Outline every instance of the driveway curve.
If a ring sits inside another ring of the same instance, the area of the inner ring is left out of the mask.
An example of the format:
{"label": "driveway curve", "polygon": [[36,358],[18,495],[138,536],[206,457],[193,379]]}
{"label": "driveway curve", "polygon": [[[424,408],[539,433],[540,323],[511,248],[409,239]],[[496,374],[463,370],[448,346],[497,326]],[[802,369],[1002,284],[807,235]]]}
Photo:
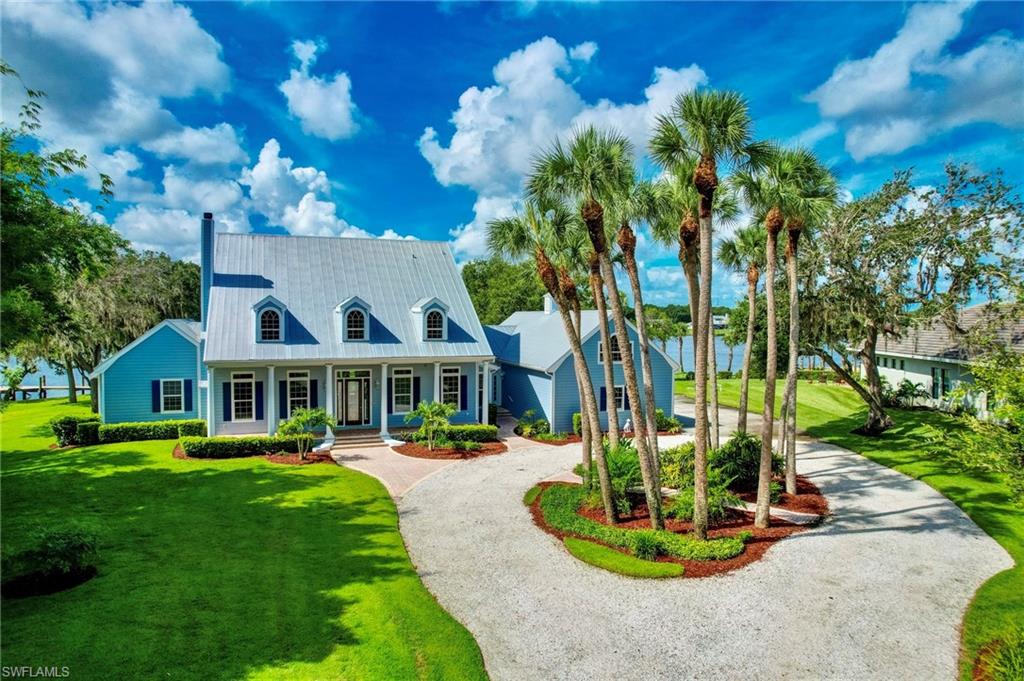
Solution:
{"label": "driveway curve", "polygon": [[571,557],[556,539],[536,528],[522,501],[523,493],[538,481],[567,471],[579,458],[579,448],[538,446],[448,466],[411,489],[399,502],[400,527],[422,579],[444,607],[474,633],[493,679],[933,679],[955,679],[961,617],[974,591],[989,576],[1013,565],[1009,555],[953,504],[926,485],[848,451],[816,442],[799,442],[799,469],[824,491],[834,515],[828,522],[777,543],[761,561],[734,572],[708,579],[636,580],[594,568]]}

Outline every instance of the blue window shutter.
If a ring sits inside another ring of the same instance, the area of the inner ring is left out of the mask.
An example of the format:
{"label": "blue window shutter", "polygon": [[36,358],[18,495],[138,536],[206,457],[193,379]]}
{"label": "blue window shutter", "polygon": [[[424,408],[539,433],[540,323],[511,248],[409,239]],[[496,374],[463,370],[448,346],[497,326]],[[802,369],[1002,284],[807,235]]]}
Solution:
{"label": "blue window shutter", "polygon": [[310,393],[309,398],[310,408],[314,408],[314,409],[318,407],[318,382],[315,378],[310,381]]}
{"label": "blue window shutter", "polygon": [[607,392],[606,387],[602,386],[600,389],[600,411],[604,412],[607,411]]}
{"label": "blue window shutter", "polygon": [[257,421],[264,419],[264,395],[263,382],[258,380],[255,384],[255,416]]}
{"label": "blue window shutter", "polygon": [[190,413],[193,409],[193,381],[187,378],[184,382],[184,410]]}
{"label": "blue window shutter", "polygon": [[159,380],[153,380],[151,383],[151,404],[153,413],[157,413],[161,412],[161,386]]}
{"label": "blue window shutter", "polygon": [[387,382],[387,413],[389,414],[393,413],[393,379],[388,377]]}
{"label": "blue window shutter", "polygon": [[460,410],[465,411],[468,409],[467,404],[468,398],[467,394],[468,390],[468,376],[464,375],[460,375]]}
{"label": "blue window shutter", "polygon": [[288,404],[288,388],[287,381],[283,380],[279,380],[279,392],[278,396],[279,402],[279,418],[287,419],[289,415]]}
{"label": "blue window shutter", "polygon": [[418,405],[421,400],[420,385],[420,377],[413,377],[413,408],[415,409]]}
{"label": "blue window shutter", "polygon": [[222,420],[225,422],[231,422],[232,407],[231,382],[226,382],[222,384],[222,396],[223,400],[222,404],[223,408],[223,416]]}

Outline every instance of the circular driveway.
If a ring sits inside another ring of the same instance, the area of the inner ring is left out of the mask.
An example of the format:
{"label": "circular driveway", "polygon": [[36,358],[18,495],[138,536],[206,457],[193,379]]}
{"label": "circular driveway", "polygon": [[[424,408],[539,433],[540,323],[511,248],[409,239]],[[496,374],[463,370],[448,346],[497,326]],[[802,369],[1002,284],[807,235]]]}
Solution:
{"label": "circular driveway", "polygon": [[580,457],[579,446],[537,446],[448,466],[415,486],[398,502],[401,530],[422,579],[443,606],[469,629],[480,645],[488,671],[494,679],[887,679],[955,679],[961,617],[974,591],[987,577],[1012,565],[1011,557],[952,503],[926,485],[848,451],[816,442],[798,443],[798,466],[827,496],[834,516],[827,522],[777,543],[761,561],[731,573],[707,579],[636,580],[594,568],[571,557],[557,540],[536,527],[521,499],[537,481],[568,471]]}

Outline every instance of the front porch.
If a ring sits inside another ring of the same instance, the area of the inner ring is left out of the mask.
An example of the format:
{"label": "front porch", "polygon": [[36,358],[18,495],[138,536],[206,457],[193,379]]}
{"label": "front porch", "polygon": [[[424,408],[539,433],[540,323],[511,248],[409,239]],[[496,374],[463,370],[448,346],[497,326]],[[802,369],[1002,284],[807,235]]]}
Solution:
{"label": "front porch", "polygon": [[498,367],[489,361],[432,361],[397,360],[392,362],[312,365],[228,365],[207,367],[207,382],[212,398],[205,401],[208,432],[219,435],[276,433],[279,424],[298,408],[323,408],[337,420],[336,434],[341,438],[344,433],[364,431],[386,439],[394,432],[417,427],[418,420],[407,422],[406,417],[422,401],[445,401],[457,407],[451,423],[488,423],[487,395],[491,395],[491,380]]}

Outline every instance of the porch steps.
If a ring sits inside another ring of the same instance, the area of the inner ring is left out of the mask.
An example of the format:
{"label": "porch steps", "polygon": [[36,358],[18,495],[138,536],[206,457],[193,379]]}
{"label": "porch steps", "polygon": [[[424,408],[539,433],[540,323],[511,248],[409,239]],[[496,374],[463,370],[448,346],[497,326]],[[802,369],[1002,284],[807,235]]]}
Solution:
{"label": "porch steps", "polygon": [[335,442],[332,448],[332,452],[340,450],[353,449],[359,449],[381,445],[382,441],[379,432],[367,430],[351,431],[339,431],[335,430]]}

